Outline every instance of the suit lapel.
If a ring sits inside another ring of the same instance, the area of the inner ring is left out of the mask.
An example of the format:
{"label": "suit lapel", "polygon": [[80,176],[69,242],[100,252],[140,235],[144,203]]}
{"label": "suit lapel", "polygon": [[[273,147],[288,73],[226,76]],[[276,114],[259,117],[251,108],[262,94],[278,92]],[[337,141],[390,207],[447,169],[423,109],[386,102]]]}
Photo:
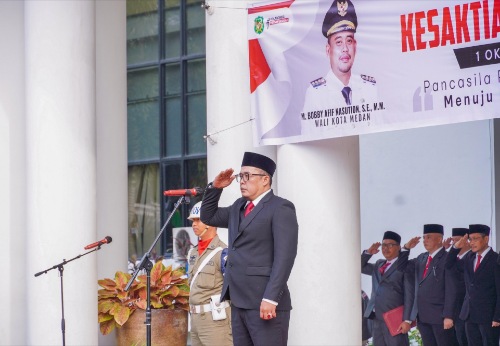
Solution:
{"label": "suit lapel", "polygon": [[[396,261],[392,263],[390,267],[387,269],[383,275],[381,275],[382,279],[383,280],[387,279],[395,270],[396,272],[397,263],[397,259]],[[382,266],[383,264],[385,262],[382,262]]]}
{"label": "suit lapel", "polygon": [[428,275],[424,278],[423,275],[427,261],[429,255],[428,251],[424,256],[422,256],[419,262],[417,269],[417,282],[423,282]]}
{"label": "suit lapel", "polygon": [[[487,265],[487,263],[493,259],[492,249],[490,249],[484,258],[482,258],[479,266],[476,272],[474,272],[474,269],[475,268],[472,269],[474,276],[479,275],[484,269]],[[476,258],[474,257],[472,262],[474,267],[474,260]]]}
{"label": "suit lapel", "polygon": [[474,271],[474,259],[476,255],[471,251],[469,251],[462,259],[464,266],[464,272],[470,273],[470,278],[473,279]]}
{"label": "suit lapel", "polygon": [[236,203],[235,208],[237,212],[238,213],[234,213],[235,215],[230,219],[232,219],[232,223],[229,228],[230,232],[233,237],[233,242],[240,234],[239,226],[243,218],[242,214],[242,210],[247,202],[246,199],[242,198]]}
{"label": "suit lapel", "polygon": [[384,279],[384,274],[383,276],[380,272],[381,267],[384,265],[385,261],[386,260],[380,260],[380,261],[376,266],[376,275],[378,279],[379,283],[380,282]]}
{"label": "suit lapel", "polygon": [[[239,223],[238,232],[235,239],[239,237],[251,223],[254,218],[265,208],[266,203],[268,203],[274,195],[272,189],[270,192],[266,194],[263,198],[246,217],[243,217]],[[240,205],[240,210],[247,203],[244,199],[242,205]]]}
{"label": "suit lapel", "polygon": [[[427,272],[425,278],[422,278],[421,281],[422,282],[432,274],[440,263],[441,261],[442,256],[446,255],[446,251],[442,247],[439,251],[431,261]],[[423,264],[420,275],[422,276],[425,269],[425,266],[427,262],[427,258],[429,257],[429,253],[427,253],[427,256],[423,256],[426,258],[424,259]]]}

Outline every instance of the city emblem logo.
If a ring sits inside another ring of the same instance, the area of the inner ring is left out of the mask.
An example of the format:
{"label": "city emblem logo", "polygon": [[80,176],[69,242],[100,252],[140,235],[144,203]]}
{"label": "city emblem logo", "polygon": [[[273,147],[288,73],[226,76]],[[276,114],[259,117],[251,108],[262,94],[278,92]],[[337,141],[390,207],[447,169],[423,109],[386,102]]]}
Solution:
{"label": "city emblem logo", "polygon": [[261,16],[259,16],[254,19],[254,29],[255,33],[260,34],[264,31],[264,18]]}

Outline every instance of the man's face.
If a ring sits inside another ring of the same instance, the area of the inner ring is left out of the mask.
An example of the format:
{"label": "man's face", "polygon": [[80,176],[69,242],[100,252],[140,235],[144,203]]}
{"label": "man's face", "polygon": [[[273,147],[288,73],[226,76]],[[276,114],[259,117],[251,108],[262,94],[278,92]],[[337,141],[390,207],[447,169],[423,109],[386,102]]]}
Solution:
{"label": "man's face", "polygon": [[329,58],[332,71],[336,75],[350,73],[355,58],[356,50],[356,41],[354,38],[354,33],[346,31],[333,34],[328,38],[328,42],[326,46],[326,53]]}
{"label": "man's face", "polygon": [[385,258],[390,261],[391,260],[395,258],[399,255],[400,247],[394,240],[390,239],[384,239],[382,242],[382,253]]}
{"label": "man's face", "polygon": [[480,233],[474,233],[469,235],[469,239],[470,245],[472,252],[477,253],[477,252],[482,253],[488,247],[489,237]]}
{"label": "man's face", "polygon": [[443,237],[441,234],[437,233],[429,233],[423,235],[423,244],[426,250],[431,253],[435,251],[439,248],[442,247],[442,243]]}
{"label": "man's face", "polygon": [[201,233],[205,230],[207,226],[198,218],[194,218],[190,221],[192,221],[192,225],[193,231],[194,232],[196,236],[200,236]]}
{"label": "man's face", "polygon": [[262,170],[255,167],[247,166],[242,166],[240,173],[242,174],[249,173],[249,179],[247,182],[245,178],[240,179],[240,189],[242,197],[244,197],[252,201],[268,189],[270,181],[269,176]]}

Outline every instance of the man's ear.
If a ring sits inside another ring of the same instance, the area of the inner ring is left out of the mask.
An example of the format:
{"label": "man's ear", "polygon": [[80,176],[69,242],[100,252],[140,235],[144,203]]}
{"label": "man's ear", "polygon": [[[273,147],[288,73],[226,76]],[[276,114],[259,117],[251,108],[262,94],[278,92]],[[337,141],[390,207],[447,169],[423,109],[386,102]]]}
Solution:
{"label": "man's ear", "polygon": [[270,185],[270,177],[267,175],[264,176],[264,180],[266,180],[266,182],[264,184],[264,186],[266,186]]}

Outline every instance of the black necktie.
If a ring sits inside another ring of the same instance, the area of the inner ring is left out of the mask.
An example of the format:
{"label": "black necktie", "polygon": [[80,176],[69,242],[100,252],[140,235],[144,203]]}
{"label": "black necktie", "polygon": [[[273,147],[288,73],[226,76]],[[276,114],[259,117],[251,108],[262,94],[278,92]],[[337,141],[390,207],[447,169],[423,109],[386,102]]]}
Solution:
{"label": "black necktie", "polygon": [[346,87],[343,88],[341,92],[345,100],[347,105],[351,105],[351,88],[346,86]]}

